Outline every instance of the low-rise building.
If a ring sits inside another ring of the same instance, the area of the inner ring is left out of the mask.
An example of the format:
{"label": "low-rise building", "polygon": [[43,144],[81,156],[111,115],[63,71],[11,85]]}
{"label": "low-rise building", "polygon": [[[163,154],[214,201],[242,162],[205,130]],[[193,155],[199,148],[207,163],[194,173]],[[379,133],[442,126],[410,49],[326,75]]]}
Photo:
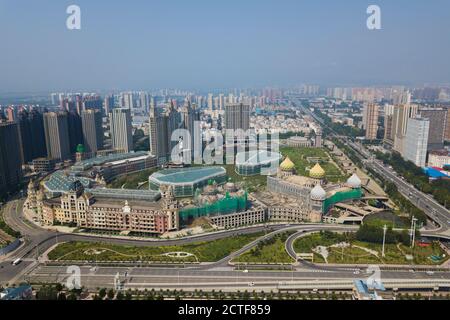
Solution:
{"label": "low-rise building", "polygon": [[443,169],[446,165],[450,165],[450,152],[447,150],[439,150],[437,151],[432,151],[429,153],[428,166],[430,167],[434,167]]}
{"label": "low-rise building", "polygon": [[217,226],[223,228],[234,228],[249,225],[263,223],[267,220],[267,213],[266,208],[261,206],[259,207],[254,207],[246,211],[214,216],[209,217],[210,221]]}

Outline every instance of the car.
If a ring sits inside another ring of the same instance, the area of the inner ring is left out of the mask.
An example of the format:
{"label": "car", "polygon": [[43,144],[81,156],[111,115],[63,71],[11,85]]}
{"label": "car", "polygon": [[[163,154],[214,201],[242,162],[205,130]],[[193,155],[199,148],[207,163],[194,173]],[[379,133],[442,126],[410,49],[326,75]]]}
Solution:
{"label": "car", "polygon": [[252,287],[256,284],[253,282],[251,282],[248,284],[250,288],[251,287]]}
{"label": "car", "polygon": [[426,273],[429,275],[434,275],[434,272],[432,271],[427,271]]}
{"label": "car", "polygon": [[16,266],[17,265],[21,263],[22,259],[20,258],[18,258],[12,262],[12,265]]}
{"label": "car", "polygon": [[242,271],[244,272],[242,273],[246,273],[250,272],[246,269]]}

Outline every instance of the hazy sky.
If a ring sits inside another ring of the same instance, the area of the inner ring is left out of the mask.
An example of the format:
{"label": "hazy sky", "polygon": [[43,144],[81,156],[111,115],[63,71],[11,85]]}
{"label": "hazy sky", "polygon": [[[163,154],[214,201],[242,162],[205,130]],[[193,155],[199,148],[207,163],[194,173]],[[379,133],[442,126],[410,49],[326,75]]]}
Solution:
{"label": "hazy sky", "polygon": [[[0,92],[99,89],[148,89],[165,87],[195,89],[226,87],[247,87],[304,83],[333,84],[450,83],[450,0],[371,0],[126,0],[0,0]],[[382,30],[370,31],[366,26],[368,4],[378,4],[382,11]],[[74,3],[81,7],[81,30],[70,31],[66,27],[66,7]]]}

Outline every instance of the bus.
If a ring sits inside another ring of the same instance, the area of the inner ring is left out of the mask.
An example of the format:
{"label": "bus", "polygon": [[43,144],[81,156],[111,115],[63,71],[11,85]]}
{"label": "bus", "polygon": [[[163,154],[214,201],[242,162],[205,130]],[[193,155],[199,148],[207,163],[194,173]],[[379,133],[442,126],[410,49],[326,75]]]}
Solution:
{"label": "bus", "polygon": [[12,262],[12,265],[16,266],[17,265],[23,260],[20,258],[18,258]]}

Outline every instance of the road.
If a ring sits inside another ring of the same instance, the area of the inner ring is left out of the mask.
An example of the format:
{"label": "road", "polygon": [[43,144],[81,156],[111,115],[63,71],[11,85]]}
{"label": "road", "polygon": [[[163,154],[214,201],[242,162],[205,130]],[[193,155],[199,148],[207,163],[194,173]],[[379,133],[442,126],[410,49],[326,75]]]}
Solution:
{"label": "road", "polygon": [[[194,289],[212,289],[219,290],[246,287],[276,289],[279,282],[302,281],[315,281],[319,279],[327,280],[356,279],[366,278],[371,275],[364,272],[355,272],[355,270],[339,270],[335,271],[303,269],[288,271],[252,271],[225,269],[196,270],[179,268],[159,268],[143,267],[137,268],[81,266],[81,285],[92,289],[104,287],[109,288],[113,287],[115,275],[120,274],[119,278],[124,284],[125,288],[153,288],[157,290],[161,288]],[[65,283],[69,276],[65,267],[57,266],[41,266],[30,275],[29,280],[37,282],[56,282]],[[450,272],[436,272],[432,274],[424,272],[412,272],[406,271],[381,271],[381,279],[402,279],[407,280],[416,279],[420,280],[435,279],[450,279]]]}
{"label": "road", "polygon": [[[286,224],[274,225],[262,225],[236,230],[230,230],[185,238],[180,239],[162,240],[139,240],[108,237],[100,237],[92,235],[65,233],[56,233],[30,224],[23,215],[22,208],[22,201],[13,201],[6,205],[4,214],[5,220],[12,228],[19,231],[24,235],[26,240],[23,246],[18,249],[4,261],[0,263],[0,283],[4,284],[14,280],[18,280],[24,272],[38,265],[37,257],[57,243],[73,241],[98,242],[106,242],[117,245],[138,246],[150,246],[183,245],[195,242],[206,241],[211,241],[243,234],[247,234],[265,231],[266,235],[251,243],[221,260],[207,265],[200,265],[195,268],[201,270],[208,270],[214,268],[227,266],[230,260],[255,246],[261,241],[281,232],[292,230],[317,231],[326,229],[329,230],[355,229],[352,226],[346,227],[331,225],[315,224],[293,225]],[[20,264],[15,266],[10,263],[19,257],[23,260]]]}
{"label": "road", "polygon": [[[412,203],[425,212],[429,218],[435,222],[440,226],[439,229],[430,231],[423,231],[422,234],[428,236],[450,239],[450,211],[441,205],[429,195],[419,191],[413,186],[402,179],[394,170],[389,167],[384,166],[382,162],[375,160],[373,155],[362,145],[354,142],[347,137],[337,135],[330,127],[329,129],[333,132],[332,136],[336,138],[353,149],[355,152],[357,157],[363,162],[366,167],[370,168],[382,176],[396,185],[400,193],[412,202]],[[325,125],[323,119],[320,118],[308,109],[301,106],[301,102],[292,100],[291,102],[295,105],[300,106],[302,110],[313,118],[323,126]]]}

